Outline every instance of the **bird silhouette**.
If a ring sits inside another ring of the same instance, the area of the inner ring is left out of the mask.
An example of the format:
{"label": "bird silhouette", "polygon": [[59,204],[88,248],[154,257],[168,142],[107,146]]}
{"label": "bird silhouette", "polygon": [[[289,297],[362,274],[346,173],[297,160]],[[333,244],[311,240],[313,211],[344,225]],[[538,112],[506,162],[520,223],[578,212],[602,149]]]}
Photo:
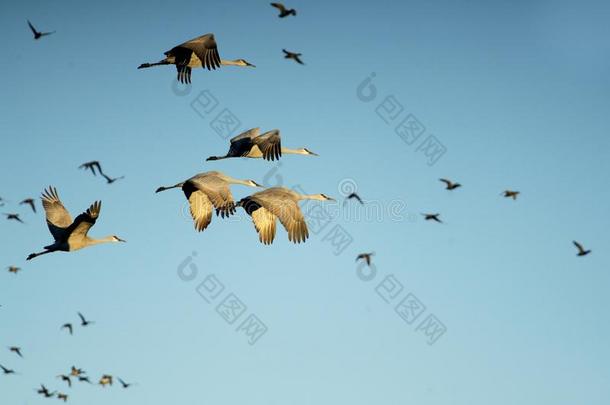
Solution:
{"label": "bird silhouette", "polygon": [[23,224],[26,223],[20,218],[19,214],[11,213],[4,213],[5,217],[6,215],[7,220],[13,220],[19,222]]}
{"label": "bird silhouette", "polygon": [[106,179],[107,183],[107,184],[111,184],[118,180],[124,179],[125,177],[126,176],[122,176],[113,178],[103,173],[102,172],[102,176]]}
{"label": "bird silhouette", "polygon": [[132,383],[127,383],[123,380],[121,378],[117,377],[118,380],[124,389],[126,389],[135,384]]}
{"label": "bird silhouette", "polygon": [[577,247],[578,251],[577,256],[585,256],[591,253],[591,250],[585,250],[585,248],[579,242],[575,241],[573,241],[573,244]]}
{"label": "bird silhouette", "polygon": [[15,370],[9,369],[0,364],[0,369],[2,369],[2,370],[5,375],[16,374]]}
{"label": "bird silhouette", "polygon": [[439,218],[440,214],[438,213],[432,214],[428,214],[422,213],[423,216],[426,221],[431,221],[429,220],[435,221],[439,223],[443,223],[442,222]]}
{"label": "bird silhouette", "polygon": [[62,401],[67,402],[68,399],[68,395],[63,393],[57,393],[57,399],[60,400],[64,400]]}
{"label": "bird silhouette", "polygon": [[85,382],[91,384],[92,384],[88,377],[86,376],[78,376],[78,381],[81,382]]}
{"label": "bird silhouette", "polygon": [[373,252],[369,253],[362,253],[357,256],[356,261],[360,260],[364,260],[368,266],[370,266],[372,257],[375,253]]}
{"label": "bird silhouette", "polygon": [[281,50],[283,51],[285,55],[284,56],[285,59],[291,59],[302,65],[305,65],[305,63],[299,58],[303,55],[300,53],[296,53],[288,51],[285,49]]}
{"label": "bird silhouette", "polygon": [[99,174],[103,174],[103,173],[100,162],[98,161],[91,161],[83,163],[79,167],[79,169],[90,170],[95,177],[99,172]]}
{"label": "bird silhouette", "polygon": [[71,367],[70,375],[73,376],[78,377],[83,375],[86,374],[85,371],[79,368],[77,368],[74,366]]}
{"label": "bird silhouette", "polygon": [[71,336],[73,333],[73,327],[71,323],[64,323],[66,324],[62,325],[60,329],[68,329],[68,330]]}
{"label": "bird silhouette", "polygon": [[113,382],[113,377],[110,375],[104,374],[100,379],[99,384],[103,386],[101,387],[105,387],[108,385],[112,386]]}
{"label": "bird silhouette", "polygon": [[296,16],[297,14],[295,9],[288,9],[281,3],[271,3],[271,7],[272,6],[279,10],[280,14],[279,12],[278,18],[284,18],[291,15]]}
{"label": "bird silhouette", "polygon": [[16,274],[23,269],[20,268],[15,266],[9,266],[8,268],[8,272],[11,273]]}
{"label": "bird silhouette", "polygon": [[21,348],[12,346],[14,347],[9,347],[9,351],[16,353],[16,354],[22,358],[23,358],[23,356],[21,352]]}
{"label": "bird silhouette", "polygon": [[30,206],[34,213],[37,213],[34,199],[30,198],[26,198],[19,203],[21,205],[27,204]]}
{"label": "bird silhouette", "polygon": [[343,203],[344,207],[347,202],[347,201],[351,199],[355,199],[357,201],[362,205],[364,205],[364,203],[360,196],[357,193],[353,192],[346,197]]}
{"label": "bird silhouette", "polygon": [[519,191],[505,190],[502,194],[503,196],[507,198],[511,198],[515,201],[520,193]]}
{"label": "bird silhouette", "polygon": [[34,39],[37,40],[44,36],[47,36],[52,34],[56,32],[55,31],[49,32],[41,32],[37,31],[29,20],[27,22],[29,27],[34,35]]}
{"label": "bird silhouette", "polygon": [[461,185],[460,183],[455,183],[447,179],[444,179],[442,178],[438,180],[446,184],[446,190],[453,190],[462,186]]}
{"label": "bird silhouette", "polygon": [[78,311],[78,315],[81,321],[81,326],[85,327],[89,325],[94,323],[95,322],[86,320],[84,316],[79,312]]}
{"label": "bird silhouette", "polygon": [[37,393],[42,395],[47,398],[50,398],[54,396],[56,392],[56,391],[51,392],[42,384],[41,383],[41,388],[37,390]]}
{"label": "bird silhouette", "polygon": [[61,374],[56,377],[59,378],[63,381],[67,383],[70,388],[72,386],[72,382],[70,376]]}

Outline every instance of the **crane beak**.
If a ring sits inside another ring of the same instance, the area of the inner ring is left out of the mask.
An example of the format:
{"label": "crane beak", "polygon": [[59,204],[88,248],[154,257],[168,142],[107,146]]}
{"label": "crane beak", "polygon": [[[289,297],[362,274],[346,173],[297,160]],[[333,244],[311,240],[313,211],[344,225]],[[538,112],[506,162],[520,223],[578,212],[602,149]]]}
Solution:
{"label": "crane beak", "polygon": [[246,66],[253,67],[255,68],[256,67],[255,65],[250,63],[246,61],[245,60]]}

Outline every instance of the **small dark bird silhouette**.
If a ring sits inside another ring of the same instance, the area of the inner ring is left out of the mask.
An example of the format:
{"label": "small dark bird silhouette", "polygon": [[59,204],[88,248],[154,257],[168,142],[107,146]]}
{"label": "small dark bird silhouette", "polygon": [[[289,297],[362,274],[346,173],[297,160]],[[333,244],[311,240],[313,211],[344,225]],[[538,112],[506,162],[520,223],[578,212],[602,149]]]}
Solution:
{"label": "small dark bird silhouette", "polygon": [[5,375],[16,374],[16,372],[14,370],[10,369],[7,368],[2,365],[0,365],[0,369],[2,369],[2,370]]}
{"label": "small dark bird silhouette", "polygon": [[376,253],[372,252],[370,253],[362,253],[357,256],[356,261],[360,260],[364,260],[369,267],[370,265],[372,256]]}
{"label": "small dark bird silhouette", "polygon": [[22,205],[26,204],[30,205],[30,206],[34,213],[38,212],[36,211],[35,200],[31,198],[27,198],[23,200],[18,204]]}
{"label": "small dark bird silhouette", "polygon": [[34,35],[34,39],[37,40],[44,36],[47,36],[52,34],[56,32],[55,31],[49,32],[40,32],[36,30],[29,20],[27,22],[29,26],[29,27]]}
{"label": "small dark bird silhouette", "polygon": [[23,358],[23,356],[21,352],[21,348],[17,347],[9,347],[9,349],[10,351],[15,353],[22,358]]}
{"label": "small dark bird silhouette", "polygon": [[85,327],[89,325],[94,323],[95,322],[86,320],[84,316],[79,312],[78,311],[78,315],[81,320],[81,326]]}
{"label": "small dark bird silhouette", "polygon": [[86,376],[79,376],[78,378],[79,382],[86,382],[90,384],[92,384],[88,377]]}
{"label": "small dark bird silhouette", "polygon": [[296,16],[296,10],[294,9],[288,9],[281,3],[271,3],[271,7],[272,6],[276,8],[281,12],[278,16],[280,18],[284,18],[291,15]]}
{"label": "small dark bird silhouette", "polygon": [[63,325],[62,325],[60,329],[68,329],[68,330],[71,336],[73,333],[73,328],[71,323],[67,323]]}
{"label": "small dark bird silhouette", "polygon": [[344,201],[344,205],[346,204],[348,200],[353,199],[357,200],[361,205],[364,205],[363,201],[357,193],[353,192],[346,197]]}
{"label": "small dark bird silhouette", "polygon": [[93,175],[97,175],[97,173],[102,174],[103,172],[100,164],[99,161],[89,161],[91,162],[86,162],[80,165],[79,168],[80,169],[90,170],[91,171]]}
{"label": "small dark bird silhouette", "polygon": [[25,223],[23,222],[19,216],[19,214],[9,213],[5,213],[4,215],[6,216],[7,220],[14,220],[19,222],[23,224]]}
{"label": "small dark bird silhouette", "polygon": [[54,396],[56,392],[57,391],[49,392],[49,390],[42,384],[41,383],[41,388],[37,390],[37,393],[42,395],[47,398],[50,398]]}
{"label": "small dark bird silhouette", "polygon": [[113,382],[113,377],[110,375],[104,374],[100,379],[99,384],[103,386],[101,387],[105,387],[108,385],[112,386]]}
{"label": "small dark bird silhouette", "polygon": [[461,185],[460,183],[454,183],[451,181],[450,180],[441,178],[440,181],[446,184],[446,190],[453,190],[462,186]]}
{"label": "small dark bird silhouette", "polygon": [[58,375],[57,378],[60,378],[62,381],[67,382],[70,388],[72,386],[72,382],[70,376],[65,375],[61,374],[63,375]]}
{"label": "small dark bird silhouette", "polygon": [[422,213],[423,216],[426,221],[432,220],[438,222],[438,223],[442,223],[442,222],[439,218],[440,214],[439,213],[433,214],[428,214]]}
{"label": "small dark bird silhouette", "polygon": [[505,190],[502,194],[503,196],[507,198],[511,198],[515,201],[520,193],[519,191]]}
{"label": "small dark bird silhouette", "polygon": [[294,53],[283,49],[285,59],[292,59],[298,63],[302,65],[305,65],[303,61],[299,58],[303,55],[300,53]]}
{"label": "small dark bird silhouette", "polygon": [[118,380],[124,389],[126,389],[135,384],[131,383],[127,383],[120,378],[117,377]]}
{"label": "small dark bird silhouette", "polygon": [[591,250],[585,250],[585,249],[579,242],[575,241],[573,241],[573,244],[577,247],[578,251],[577,256],[585,256],[591,253]]}
{"label": "small dark bird silhouette", "polygon": [[125,177],[126,176],[115,177],[117,178],[112,178],[103,173],[102,172],[102,176],[106,179],[107,183],[107,184],[111,184],[118,180],[124,179]]}
{"label": "small dark bird silhouette", "polygon": [[20,270],[21,272],[21,268],[14,266],[9,266],[8,268],[8,272],[11,273],[17,274]]}
{"label": "small dark bird silhouette", "polygon": [[74,366],[72,366],[71,369],[70,375],[76,377],[81,376],[86,373],[85,372],[85,371],[79,368],[77,368]]}
{"label": "small dark bird silhouette", "polygon": [[60,400],[64,400],[62,401],[67,402],[68,398],[68,395],[63,393],[58,393],[57,395],[57,399]]}

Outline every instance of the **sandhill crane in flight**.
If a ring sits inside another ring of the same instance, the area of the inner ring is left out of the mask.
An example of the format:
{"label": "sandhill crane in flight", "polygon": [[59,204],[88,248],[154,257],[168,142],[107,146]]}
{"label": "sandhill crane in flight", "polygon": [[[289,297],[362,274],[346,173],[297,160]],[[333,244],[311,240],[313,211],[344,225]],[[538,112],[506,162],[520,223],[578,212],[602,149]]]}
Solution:
{"label": "sandhill crane in flight", "polygon": [[0,369],[2,369],[3,373],[6,375],[16,374],[15,370],[9,369],[0,364]]}
{"label": "sandhill crane in flight", "polygon": [[102,176],[106,179],[107,183],[107,184],[111,184],[118,180],[124,179],[125,177],[126,176],[121,176],[113,178],[107,175],[102,173]]}
{"label": "sandhill crane in flight", "polygon": [[19,357],[23,358],[23,356],[21,352],[21,348],[17,347],[9,347],[9,351],[16,353]]}
{"label": "sandhill crane in flight", "polygon": [[37,393],[42,395],[46,398],[50,398],[54,396],[56,392],[57,391],[49,392],[49,390],[42,384],[41,383],[41,388],[37,390]]}
{"label": "sandhill crane in flight", "polygon": [[86,376],[78,376],[78,381],[81,382],[85,382],[91,384],[92,384],[88,377]]}
{"label": "sandhill crane in flight", "polygon": [[52,34],[56,32],[55,31],[49,32],[41,32],[37,31],[29,20],[27,22],[29,27],[34,35],[34,39],[37,40],[44,36],[47,36]]}
{"label": "sandhill crane in flight", "polygon": [[353,192],[346,197],[343,203],[344,207],[347,202],[347,201],[351,199],[355,199],[357,201],[362,205],[364,205],[364,203],[363,201],[357,193]]}
{"label": "sandhill crane in flight", "polygon": [[462,186],[460,183],[455,183],[450,180],[442,178],[438,180],[446,184],[446,190],[454,190]]}
{"label": "sandhill crane in flight", "polygon": [[59,378],[63,381],[67,383],[70,388],[72,386],[72,382],[70,376],[61,374],[56,377]]}
{"label": "sandhill crane in flight", "polygon": [[426,221],[431,221],[429,220],[435,221],[439,223],[443,223],[442,222],[439,218],[440,214],[439,213],[431,214],[422,213],[423,216]]}
{"label": "sandhill crane in flight", "polygon": [[70,375],[77,377],[87,373],[85,371],[79,368],[77,368],[74,366],[71,367]]}
{"label": "sandhill crane in flight", "polygon": [[200,232],[206,229],[212,219],[212,213],[214,207],[216,214],[224,218],[229,216],[235,213],[235,204],[229,186],[232,184],[238,184],[253,187],[263,187],[252,180],[242,180],[236,179],[217,171],[211,171],[209,172],[200,173],[183,182],[167,187],[159,187],[156,191],[156,193],[175,188],[181,188],[189,203],[191,215],[194,221],[195,229]]}
{"label": "sandhill crane in flight", "polygon": [[503,196],[507,198],[511,198],[515,201],[520,193],[519,191],[505,190],[502,194]]}
{"label": "sandhill crane in flight", "polygon": [[284,18],[291,15],[294,16],[297,14],[295,9],[288,9],[281,3],[271,3],[271,7],[272,6],[278,9],[280,13],[278,16],[280,18]]}
{"label": "sandhill crane in flight", "polygon": [[576,247],[578,250],[577,256],[585,256],[591,253],[591,250],[585,250],[585,247],[584,249],[583,245],[576,241],[573,241],[573,243]]}
{"label": "sandhill crane in flight", "polygon": [[89,161],[91,162],[86,162],[80,165],[78,169],[90,170],[94,176],[98,173],[102,174],[103,172],[100,164],[99,161]]}
{"label": "sandhill crane in flight", "polygon": [[288,239],[294,243],[298,243],[305,242],[309,235],[305,219],[298,204],[300,200],[334,201],[335,200],[323,194],[304,195],[283,187],[276,187],[267,189],[244,198],[238,202],[237,206],[243,207],[247,214],[251,216],[256,230],[258,232],[260,242],[264,244],[271,244],[274,240],[276,229],[276,220],[278,218],[288,233]]}
{"label": "sandhill crane in flight", "polygon": [[303,61],[299,58],[303,55],[300,53],[296,53],[288,51],[285,49],[281,50],[283,51],[285,55],[284,56],[285,59],[291,59],[302,65],[305,65]]}
{"label": "sandhill crane in flight", "polygon": [[372,252],[370,253],[362,253],[357,256],[356,261],[360,260],[364,260],[369,267],[370,265],[372,256],[376,253]]}
{"label": "sandhill crane in flight", "polygon": [[104,388],[108,385],[112,386],[113,382],[113,377],[110,375],[104,374],[100,379],[99,384],[103,386]]}
{"label": "sandhill crane in flight", "polygon": [[3,214],[5,215],[7,220],[13,220],[19,222],[23,224],[26,223],[20,218],[19,214],[13,213],[7,213]]}
{"label": "sandhill crane in flight", "polygon": [[19,203],[21,205],[27,204],[30,206],[34,213],[37,213],[34,199],[30,198],[26,198]]}
{"label": "sandhill crane in flight", "polygon": [[210,70],[214,70],[222,65],[229,66],[256,67],[244,59],[228,60],[221,59],[219,55],[216,42],[213,34],[209,33],[187,41],[173,48],[165,53],[165,58],[159,62],[153,63],[143,63],[137,69],[148,68],[160,65],[175,65],[177,70],[177,79],[182,83],[191,83],[191,72],[192,68],[202,67]]}
{"label": "sandhill crane in flight", "polygon": [[205,160],[210,161],[238,157],[257,158],[261,158],[272,161],[280,158],[284,154],[294,154],[319,156],[305,148],[292,149],[281,146],[281,140],[280,131],[276,129],[260,134],[260,128],[254,128],[241,133],[230,140],[230,148],[225,156],[210,156]]}
{"label": "sandhill crane in flight", "polygon": [[57,398],[58,400],[62,400],[66,403],[69,397],[67,394],[61,393],[57,393]]}
{"label": "sandhill crane in flight", "polygon": [[71,323],[64,323],[66,324],[62,325],[60,329],[68,329],[68,330],[71,336],[73,333],[73,327]]}
{"label": "sandhill crane in flight", "polygon": [[14,266],[9,266],[8,268],[8,272],[10,273],[17,274],[20,270],[21,272],[21,268]]}
{"label": "sandhill crane in flight", "polygon": [[89,321],[85,319],[85,317],[81,314],[83,313],[78,312],[78,315],[81,321],[81,326],[86,327],[89,325],[94,323],[93,321]]}
{"label": "sandhill crane in flight", "polygon": [[44,247],[45,251],[30,254],[27,258],[27,261],[41,255],[59,251],[64,251],[69,252],[95,245],[105,243],[126,242],[115,235],[108,236],[100,239],[89,238],[88,233],[90,229],[95,223],[99,215],[101,208],[101,201],[96,201],[83,213],[77,216],[74,222],[62,203],[55,188],[50,187],[42,194],[42,199],[43,207],[46,213],[46,219],[49,230],[55,240],[53,244]]}

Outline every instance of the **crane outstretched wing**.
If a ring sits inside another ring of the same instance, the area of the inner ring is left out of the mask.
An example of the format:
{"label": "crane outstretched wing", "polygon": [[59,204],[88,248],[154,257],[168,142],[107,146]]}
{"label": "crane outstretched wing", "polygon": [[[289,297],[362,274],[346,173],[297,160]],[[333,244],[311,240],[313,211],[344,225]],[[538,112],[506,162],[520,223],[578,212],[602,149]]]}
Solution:
{"label": "crane outstretched wing", "polygon": [[211,222],[213,206],[206,194],[195,187],[195,185],[190,182],[186,182],[182,188],[186,197],[189,202],[190,212],[194,222],[195,229],[200,232],[206,229]]}
{"label": "crane outstretched wing", "polygon": [[56,188],[49,186],[49,188],[43,191],[42,198],[41,197],[44,210],[46,215],[46,219],[49,230],[56,241],[62,239],[65,235],[68,228],[72,223],[72,218],[62,203],[58,195]]}
{"label": "crane outstretched wing", "polygon": [[300,243],[305,241],[309,235],[305,219],[296,201],[289,197],[283,197],[277,198],[277,195],[269,194],[264,191],[251,196],[250,198],[265,208],[278,218],[288,233],[288,239],[294,243]]}
{"label": "crane outstretched wing", "polygon": [[96,201],[83,213],[77,216],[72,225],[68,228],[67,232],[69,233],[68,242],[73,241],[80,240],[86,237],[87,234],[90,229],[95,223],[99,215],[101,208],[101,201]]}
{"label": "crane outstretched wing", "polygon": [[[177,53],[185,53],[180,49],[187,49],[194,53],[200,60],[203,67],[209,70],[213,70],[221,66],[221,62],[216,42],[213,34],[210,33],[193,39],[182,44],[165,53],[167,54],[175,55]],[[190,54],[189,59],[190,61]]]}
{"label": "crane outstretched wing", "polygon": [[254,138],[253,137],[253,142],[258,148],[261,152],[263,156],[263,159],[272,161],[281,158],[281,139],[279,130],[272,130]]}

